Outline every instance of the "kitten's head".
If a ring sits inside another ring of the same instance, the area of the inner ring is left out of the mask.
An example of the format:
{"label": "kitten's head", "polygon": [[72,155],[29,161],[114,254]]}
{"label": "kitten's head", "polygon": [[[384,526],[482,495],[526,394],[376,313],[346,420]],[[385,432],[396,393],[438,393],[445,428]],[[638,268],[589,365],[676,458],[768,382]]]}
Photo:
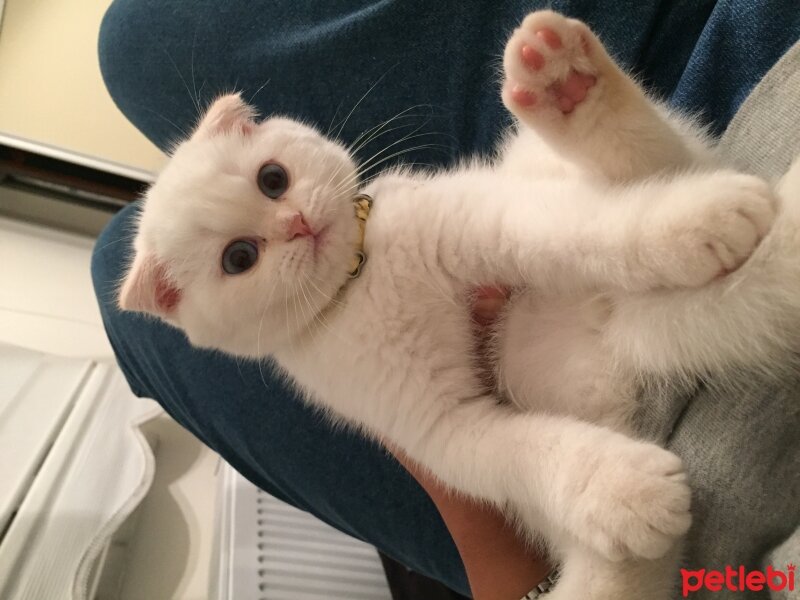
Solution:
{"label": "kitten's head", "polygon": [[223,96],[210,107],[192,137],[177,147],[170,161],[146,195],[135,242],[135,258],[120,289],[119,305],[122,309],[150,313],[184,330],[194,345],[217,348],[243,356],[263,355],[286,343],[300,331],[312,326],[316,314],[328,304],[347,280],[359,233],[351,200],[356,186],[356,167],[345,150],[307,126],[280,117],[257,122],[254,111],[236,95]]}

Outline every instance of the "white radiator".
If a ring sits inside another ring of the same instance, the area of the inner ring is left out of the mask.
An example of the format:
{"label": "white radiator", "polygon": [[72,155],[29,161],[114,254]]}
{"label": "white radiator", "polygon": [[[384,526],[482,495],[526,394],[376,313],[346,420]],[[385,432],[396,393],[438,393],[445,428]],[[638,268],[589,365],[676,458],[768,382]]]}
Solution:
{"label": "white radiator", "polygon": [[217,600],[392,600],[381,564],[375,549],[328,526],[309,514],[289,506],[257,488],[226,464],[219,481],[217,539],[217,567],[212,569],[212,587],[210,598]]}

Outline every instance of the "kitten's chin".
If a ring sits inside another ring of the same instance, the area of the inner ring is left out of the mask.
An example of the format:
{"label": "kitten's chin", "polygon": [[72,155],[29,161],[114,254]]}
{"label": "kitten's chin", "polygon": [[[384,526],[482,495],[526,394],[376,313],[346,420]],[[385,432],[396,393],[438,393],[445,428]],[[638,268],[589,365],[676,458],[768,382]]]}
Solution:
{"label": "kitten's chin", "polygon": [[358,228],[355,216],[344,219],[338,219],[325,225],[315,237],[313,256],[308,274],[313,280],[314,286],[309,286],[329,297],[335,294],[349,281],[349,272],[358,248]]}

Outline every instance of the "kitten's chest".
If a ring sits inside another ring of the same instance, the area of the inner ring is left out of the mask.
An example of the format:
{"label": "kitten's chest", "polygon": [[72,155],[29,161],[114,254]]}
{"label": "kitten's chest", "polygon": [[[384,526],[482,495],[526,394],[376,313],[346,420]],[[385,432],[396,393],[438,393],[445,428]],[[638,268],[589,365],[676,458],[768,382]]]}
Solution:
{"label": "kitten's chest", "polygon": [[[438,386],[440,375],[452,369],[454,364],[465,364],[464,356],[469,354],[472,343],[468,311],[465,303],[456,301],[455,290],[432,290],[429,283],[391,271],[391,278],[382,267],[382,260],[371,262],[360,277],[349,284],[350,288],[342,298],[343,308],[326,325],[325,333],[310,339],[301,352],[287,352],[275,357],[316,401],[332,408],[341,415],[384,431],[402,411]],[[469,374],[460,374],[465,384],[469,385]]]}

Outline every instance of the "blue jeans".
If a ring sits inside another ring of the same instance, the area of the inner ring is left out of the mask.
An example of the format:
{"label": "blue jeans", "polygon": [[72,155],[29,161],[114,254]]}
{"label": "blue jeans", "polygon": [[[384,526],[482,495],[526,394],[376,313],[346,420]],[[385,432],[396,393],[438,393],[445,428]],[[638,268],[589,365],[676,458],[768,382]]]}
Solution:
{"label": "blue jeans", "polygon": [[[800,15],[793,0],[669,0],[628,3],[617,0],[417,0],[276,1],[264,4],[244,1],[116,0],[105,15],[99,42],[101,68],[110,93],[124,114],[157,145],[165,150],[191,130],[200,109],[222,90],[239,89],[265,114],[283,113],[309,121],[349,142],[365,130],[410,108],[397,122],[402,127],[358,151],[362,160],[406,134],[431,134],[395,145],[392,150],[424,145],[392,159],[446,166],[462,156],[489,151],[509,121],[499,99],[496,69],[505,39],[524,14],[544,5],[587,21],[600,35],[613,55],[674,106],[700,114],[715,134],[721,132],[752,87],[799,35]],[[349,431],[333,430],[319,413],[305,404],[270,368],[190,347],[182,333],[160,323],[115,309],[115,288],[129,260],[137,204],[120,211],[100,237],[93,256],[92,273],[105,326],[123,372],[137,395],[154,398],[179,422],[261,488],[358,538],[368,541],[393,558],[468,595],[468,584],[458,553],[433,504],[413,479],[380,447]]]}

